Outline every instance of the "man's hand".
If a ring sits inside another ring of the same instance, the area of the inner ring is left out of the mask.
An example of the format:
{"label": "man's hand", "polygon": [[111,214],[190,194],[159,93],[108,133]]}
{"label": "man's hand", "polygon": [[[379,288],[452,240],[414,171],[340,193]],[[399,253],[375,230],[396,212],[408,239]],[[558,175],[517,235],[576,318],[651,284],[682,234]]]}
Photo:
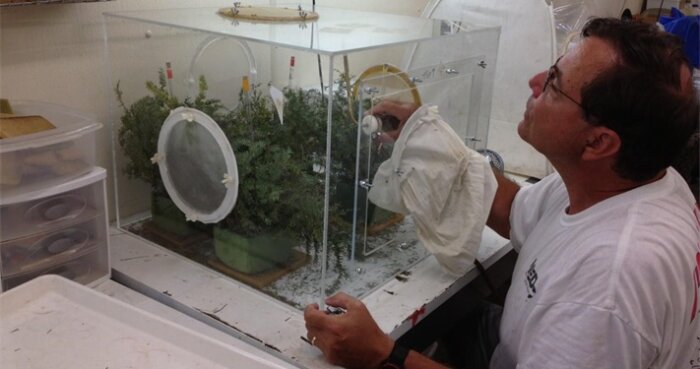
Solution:
{"label": "man's hand", "polygon": [[394,344],[393,340],[379,328],[362,302],[343,293],[339,293],[326,299],[326,304],[345,309],[343,314],[329,314],[320,310],[318,304],[310,304],[304,311],[308,340],[322,351],[325,357],[331,364],[338,365],[348,368],[362,368],[366,369],[379,368],[381,362],[389,356]]}
{"label": "man's hand", "polygon": [[397,140],[402,129],[406,122],[410,117],[418,108],[418,106],[412,103],[407,103],[389,100],[384,100],[368,111],[368,114],[375,115],[390,115],[396,117],[399,121],[398,127],[394,130],[382,133],[384,135],[390,137],[393,141]]}

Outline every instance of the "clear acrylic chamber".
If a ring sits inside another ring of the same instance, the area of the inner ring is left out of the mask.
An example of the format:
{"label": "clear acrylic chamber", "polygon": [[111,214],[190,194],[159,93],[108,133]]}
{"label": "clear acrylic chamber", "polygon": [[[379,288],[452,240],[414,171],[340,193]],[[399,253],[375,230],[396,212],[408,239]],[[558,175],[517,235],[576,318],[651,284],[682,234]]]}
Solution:
{"label": "clear acrylic chamber", "polygon": [[373,205],[367,197],[376,168],[391,155],[392,143],[386,131],[394,129],[391,117],[381,116],[377,124],[362,124],[366,112],[385,98],[418,104],[433,104],[470,148],[483,149],[486,145],[499,29],[413,17],[317,7],[318,19],[275,22],[234,19],[217,14],[217,8],[149,10],[105,14],[105,30],[112,91],[111,100],[116,166],[118,225],[125,230],[299,308],[339,290],[361,297],[392,278],[401,279],[413,265],[429,255],[418,241],[410,215],[396,214]]}

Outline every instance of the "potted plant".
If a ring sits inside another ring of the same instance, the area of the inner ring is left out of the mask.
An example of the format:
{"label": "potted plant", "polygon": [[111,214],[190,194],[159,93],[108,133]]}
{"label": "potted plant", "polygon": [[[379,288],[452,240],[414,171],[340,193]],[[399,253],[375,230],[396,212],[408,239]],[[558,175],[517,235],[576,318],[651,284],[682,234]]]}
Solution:
{"label": "potted plant", "polygon": [[[245,267],[236,266],[237,271],[258,272],[274,265],[283,265],[289,256],[285,250],[295,245],[303,245],[307,254],[318,256],[322,239],[325,186],[325,164],[327,121],[327,98],[318,89],[285,89],[284,124],[281,124],[270,101],[255,88],[249,93],[241,93],[240,105],[229,114],[222,126],[236,154],[239,168],[239,189],[238,202],[231,214],[215,228],[215,242],[219,258],[234,260],[226,265],[246,263]],[[343,262],[350,239],[354,201],[357,126],[351,122],[348,112],[348,101],[341,91],[334,95],[332,130],[332,147],[329,233],[328,242],[330,251],[337,270],[343,270]]]}
{"label": "potted plant", "polygon": [[316,248],[320,241],[323,227],[323,201],[324,195],[323,178],[313,170],[312,158],[315,136],[308,136],[306,141],[300,141],[301,134],[287,124],[280,124],[268,99],[255,88],[250,92],[241,92],[240,104],[225,117],[220,124],[228,138],[237,159],[239,182],[238,197],[236,205],[230,214],[214,228],[215,254],[228,266],[243,273],[254,274],[285,265],[291,257],[292,248],[300,244]]}
{"label": "potted plant", "polygon": [[[241,92],[239,106],[228,112],[218,100],[206,98],[207,82],[200,77],[198,96],[181,101],[168,93],[165,75],[161,69],[158,83],[146,82],[149,94],[127,107],[123,100],[120,88],[116,87],[117,97],[124,111],[118,138],[127,158],[124,170],[130,178],[137,178],[151,184],[153,196],[152,210],[154,223],[177,235],[188,235],[193,227],[167,196],[157,167],[150,160],[156,151],[160,128],[171,110],[183,105],[198,109],[211,116],[220,126],[226,135],[236,156],[239,180],[237,203],[229,215],[213,227],[215,255],[227,266],[243,273],[255,274],[289,263],[294,246],[303,245],[307,254],[317,257],[322,244],[327,116],[327,97],[317,90],[285,89],[284,125],[280,123],[270,100],[260,92],[258,85],[249,92]],[[343,269],[343,260],[349,244],[354,202],[357,126],[351,122],[345,88],[339,88],[334,96],[332,131],[331,197],[328,242],[338,271]],[[360,199],[360,218],[364,218],[364,208]]]}

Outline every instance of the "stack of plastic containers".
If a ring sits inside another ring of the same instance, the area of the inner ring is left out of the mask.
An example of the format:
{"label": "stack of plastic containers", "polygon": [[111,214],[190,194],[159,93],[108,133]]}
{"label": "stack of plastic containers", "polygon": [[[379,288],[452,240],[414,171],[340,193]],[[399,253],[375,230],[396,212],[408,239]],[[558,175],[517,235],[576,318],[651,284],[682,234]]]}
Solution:
{"label": "stack of plastic containers", "polygon": [[2,292],[40,275],[47,274],[57,274],[84,284],[94,285],[110,277],[108,240],[108,224],[105,185],[106,173],[104,169],[95,166],[95,132],[103,126],[67,108],[38,102],[16,101],[10,103],[15,115],[39,115],[51,122],[56,128],[36,133],[0,140],[0,281]]}

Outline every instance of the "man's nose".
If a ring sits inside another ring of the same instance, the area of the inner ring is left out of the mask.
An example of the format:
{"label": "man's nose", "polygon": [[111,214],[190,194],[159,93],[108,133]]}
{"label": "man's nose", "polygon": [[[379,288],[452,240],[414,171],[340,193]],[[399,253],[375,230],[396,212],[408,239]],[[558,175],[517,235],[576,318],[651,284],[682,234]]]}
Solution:
{"label": "man's nose", "polygon": [[546,70],[531,77],[528,84],[532,92],[532,97],[537,98],[543,91],[544,85],[546,78],[547,74]]}

